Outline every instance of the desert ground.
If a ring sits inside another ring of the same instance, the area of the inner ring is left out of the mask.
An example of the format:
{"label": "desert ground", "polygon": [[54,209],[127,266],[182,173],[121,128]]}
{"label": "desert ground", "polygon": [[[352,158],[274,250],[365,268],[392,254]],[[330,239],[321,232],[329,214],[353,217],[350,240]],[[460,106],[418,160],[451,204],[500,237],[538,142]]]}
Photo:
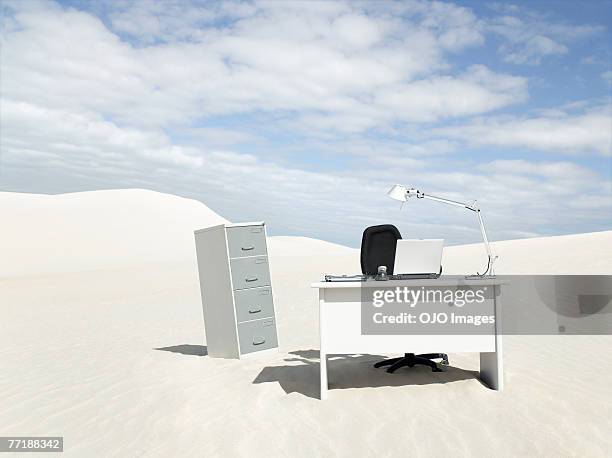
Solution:
{"label": "desert ground", "polygon": [[[433,373],[425,366],[401,370],[392,375],[371,367],[382,355],[338,356],[330,365],[330,399],[319,402],[318,305],[311,284],[327,273],[359,273],[359,250],[303,237],[269,237],[269,251],[280,344],[279,352],[241,361],[208,358],[192,231],[226,221],[200,202],[142,190],[113,190],[52,196],[0,193],[0,369],[0,436],[63,436],[66,456],[184,456],[305,456],[555,456],[608,457],[612,452],[612,336],[504,336],[505,391],[493,392],[478,380],[478,355],[449,353],[451,366],[447,372]],[[496,272],[518,274],[612,274],[612,231],[597,233],[496,242],[493,246],[500,257]],[[481,268],[476,255],[479,245],[446,247],[443,260],[446,273],[469,273]]]}

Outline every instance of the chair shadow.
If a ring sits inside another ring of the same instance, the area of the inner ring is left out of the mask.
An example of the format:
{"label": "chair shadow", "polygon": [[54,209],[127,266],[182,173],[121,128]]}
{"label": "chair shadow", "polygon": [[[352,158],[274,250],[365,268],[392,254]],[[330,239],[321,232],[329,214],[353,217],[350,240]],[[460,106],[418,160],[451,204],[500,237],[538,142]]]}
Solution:
{"label": "chair shadow", "polygon": [[185,355],[198,356],[204,356],[208,355],[207,346],[200,345],[184,344],[180,344],[182,345],[170,346],[168,347],[154,348],[154,350],[166,351]]}
{"label": "chair shadow", "polygon": [[[447,370],[443,372],[432,372],[429,367],[417,366],[410,368],[402,368],[392,374],[387,373],[385,368],[374,369],[373,364],[386,358],[386,356],[366,354],[368,355],[328,355],[328,376],[330,389],[338,389],[414,385],[443,384],[462,380],[475,379],[484,385],[479,379],[479,372],[466,370],[451,366],[447,366]],[[277,382],[287,394],[296,392],[308,397],[319,399],[320,362],[318,350],[299,350],[288,353],[295,356],[283,360],[290,363],[300,362],[302,364],[291,364],[280,366],[270,366],[263,368],[252,383],[255,384]]]}

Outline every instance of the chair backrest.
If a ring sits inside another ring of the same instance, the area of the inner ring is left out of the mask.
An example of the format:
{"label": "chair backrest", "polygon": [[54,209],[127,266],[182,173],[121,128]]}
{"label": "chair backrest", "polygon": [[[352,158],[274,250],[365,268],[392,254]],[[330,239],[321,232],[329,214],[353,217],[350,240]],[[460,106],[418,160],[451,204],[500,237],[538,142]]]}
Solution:
{"label": "chair backrest", "polygon": [[363,233],[361,247],[361,267],[363,275],[377,275],[378,267],[383,265],[387,267],[387,274],[393,274],[397,240],[402,238],[398,229],[393,225],[384,225],[372,226],[365,229]]}

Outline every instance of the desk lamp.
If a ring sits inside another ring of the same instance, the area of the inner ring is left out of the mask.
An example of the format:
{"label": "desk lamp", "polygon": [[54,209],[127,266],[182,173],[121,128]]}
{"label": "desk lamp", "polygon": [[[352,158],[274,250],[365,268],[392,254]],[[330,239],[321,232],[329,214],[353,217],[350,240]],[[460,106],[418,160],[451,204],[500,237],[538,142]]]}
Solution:
{"label": "desk lamp", "polygon": [[387,192],[388,196],[403,203],[407,202],[409,198],[415,197],[418,199],[428,199],[448,204],[465,208],[476,213],[488,258],[487,266],[485,272],[481,274],[477,273],[476,276],[481,277],[494,275],[493,263],[499,258],[493,255],[489,243],[480,210],[475,203],[469,204],[456,201],[427,194],[413,188],[408,189],[404,186],[396,184]]}

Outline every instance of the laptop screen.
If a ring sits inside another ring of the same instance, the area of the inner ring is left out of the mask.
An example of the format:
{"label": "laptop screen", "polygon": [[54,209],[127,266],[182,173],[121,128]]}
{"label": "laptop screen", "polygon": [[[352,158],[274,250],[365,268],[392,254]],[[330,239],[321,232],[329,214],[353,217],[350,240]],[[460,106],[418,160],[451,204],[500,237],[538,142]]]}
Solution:
{"label": "laptop screen", "polygon": [[394,274],[431,274],[438,273],[440,270],[444,239],[399,239],[397,242],[394,269]]}

